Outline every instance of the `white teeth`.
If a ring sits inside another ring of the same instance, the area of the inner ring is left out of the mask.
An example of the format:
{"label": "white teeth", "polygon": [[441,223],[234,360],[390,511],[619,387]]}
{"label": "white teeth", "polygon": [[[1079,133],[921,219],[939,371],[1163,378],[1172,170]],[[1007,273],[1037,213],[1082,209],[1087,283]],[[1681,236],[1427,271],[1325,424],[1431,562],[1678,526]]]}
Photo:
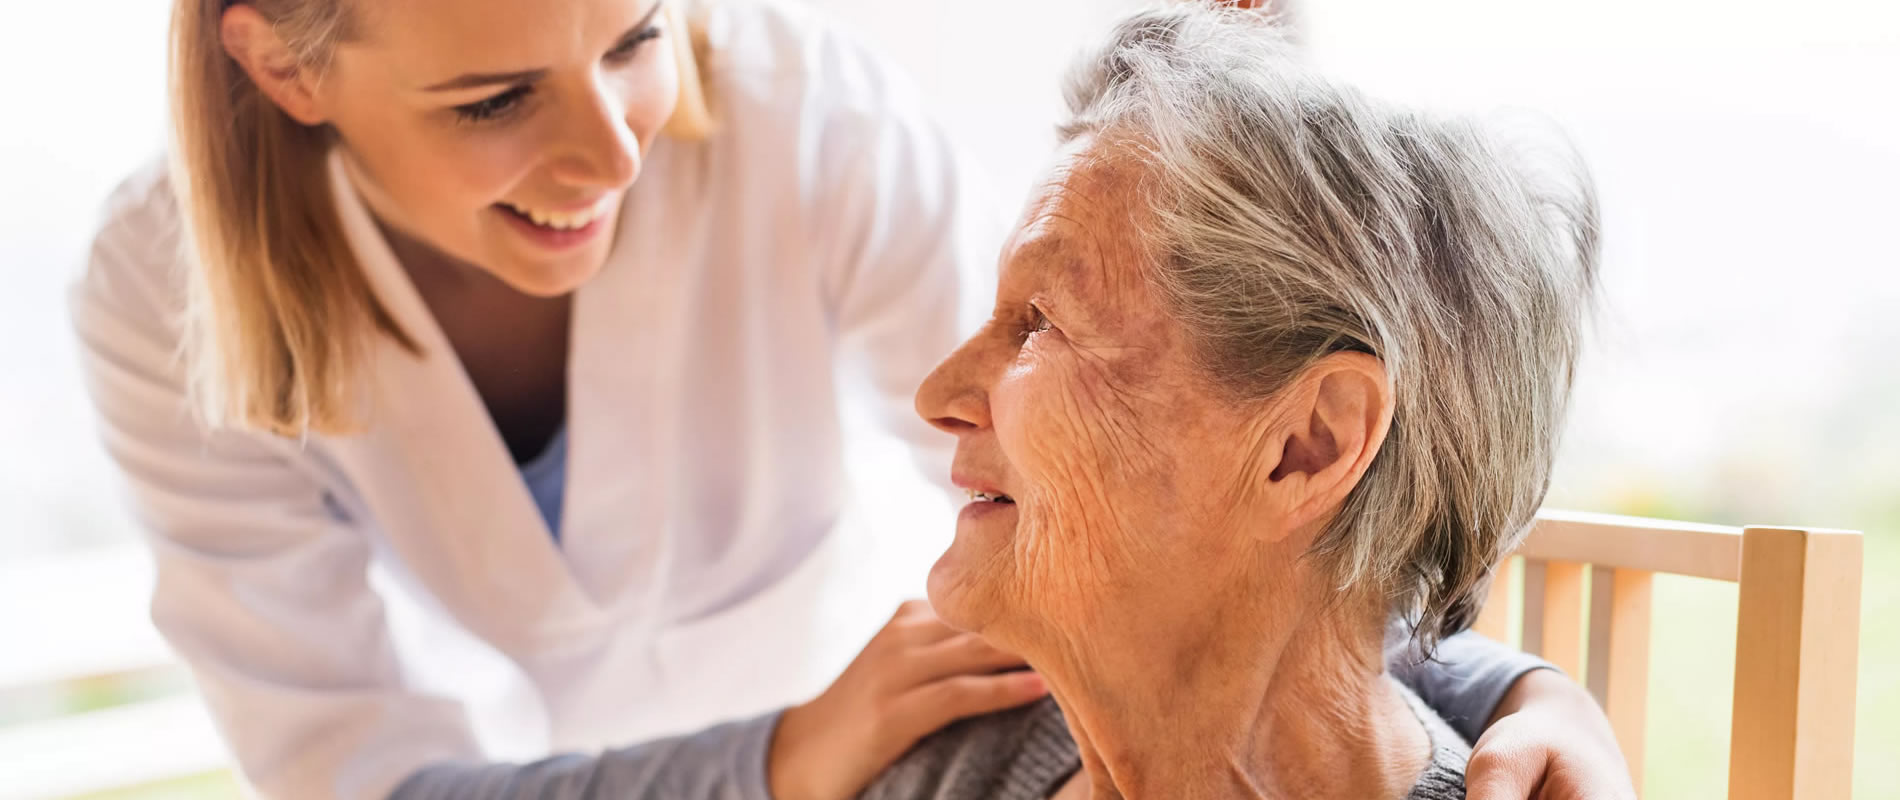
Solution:
{"label": "white teeth", "polygon": [[995,502],[1006,495],[999,494],[993,495],[973,490],[966,490],[967,495],[972,502],[978,501]]}
{"label": "white teeth", "polygon": [[608,199],[604,198],[590,208],[575,212],[553,212],[523,207],[509,203],[503,203],[509,208],[530,219],[538,226],[559,230],[574,230],[586,227],[603,214],[609,205]]}

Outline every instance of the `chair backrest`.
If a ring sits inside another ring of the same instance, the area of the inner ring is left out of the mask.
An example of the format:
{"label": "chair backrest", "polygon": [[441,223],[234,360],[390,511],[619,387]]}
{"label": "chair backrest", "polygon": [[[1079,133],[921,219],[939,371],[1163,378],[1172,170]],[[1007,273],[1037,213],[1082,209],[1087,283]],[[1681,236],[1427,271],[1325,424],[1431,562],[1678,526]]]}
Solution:
{"label": "chair backrest", "polygon": [[1863,542],[1858,532],[1762,527],[1738,528],[1546,510],[1516,554],[1501,565],[1475,629],[1494,639],[1510,641],[1513,574],[1523,573],[1520,629],[1523,650],[1540,655],[1572,676],[1583,675],[1589,691],[1606,710],[1638,786],[1642,783],[1649,659],[1652,576],[1660,572],[1738,583],[1739,591],[1728,797],[1732,800],[1783,800],[1850,797]]}

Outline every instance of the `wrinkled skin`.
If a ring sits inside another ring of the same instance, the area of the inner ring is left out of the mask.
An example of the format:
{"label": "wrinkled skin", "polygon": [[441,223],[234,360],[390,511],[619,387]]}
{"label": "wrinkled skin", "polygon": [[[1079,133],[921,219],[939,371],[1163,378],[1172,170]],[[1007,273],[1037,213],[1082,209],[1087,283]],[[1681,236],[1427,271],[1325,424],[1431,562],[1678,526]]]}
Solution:
{"label": "wrinkled skin", "polygon": [[1090,632],[1127,625],[1138,606],[1141,618],[1179,619],[1194,608],[1165,609],[1155,604],[1209,604],[1205,595],[1177,591],[1185,583],[1212,588],[1246,573],[1210,574],[1201,568],[1248,556],[1246,537],[1156,538],[1159,532],[1232,530],[1257,503],[1251,453],[1260,443],[1258,412],[1226,401],[1192,362],[1184,330],[1166,315],[1140,273],[1126,266],[1144,263],[1132,236],[1117,235],[1135,222],[1137,166],[1115,155],[1076,146],[1034,199],[1004,250],[994,317],[933,373],[918,396],[924,416],[965,431],[953,472],[1016,499],[960,518],[955,542],[934,568],[929,582],[933,605],[949,622],[980,631],[1007,648],[1050,636],[1088,640]]}
{"label": "wrinkled skin", "polygon": [[[1004,249],[993,318],[926,380],[918,395],[919,413],[960,439],[953,471],[958,486],[1015,499],[1014,503],[972,502],[959,517],[955,542],[931,571],[929,597],[943,619],[1024,656],[1047,680],[1068,716],[1096,797],[1187,793],[1179,796],[1309,796],[1317,784],[1349,796],[1384,796],[1403,789],[1422,766],[1426,740],[1379,664],[1380,604],[1356,592],[1339,593],[1303,554],[1374,457],[1391,419],[1391,389],[1377,360],[1359,353],[1327,356],[1267,400],[1240,400],[1197,365],[1185,326],[1173,319],[1147,280],[1148,258],[1138,247],[1141,169],[1123,147],[1083,137],[1070,145]],[[1342,715],[1352,720],[1349,745],[1311,733]]]}

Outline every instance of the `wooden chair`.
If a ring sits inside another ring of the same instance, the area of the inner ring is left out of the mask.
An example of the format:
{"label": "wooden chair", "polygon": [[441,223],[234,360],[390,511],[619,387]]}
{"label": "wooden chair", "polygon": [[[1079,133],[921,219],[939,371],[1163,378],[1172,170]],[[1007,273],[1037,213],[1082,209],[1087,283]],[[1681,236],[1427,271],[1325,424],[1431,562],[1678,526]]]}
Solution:
{"label": "wooden chair", "polygon": [[[1606,710],[1638,787],[1642,782],[1653,574],[1668,573],[1739,583],[1729,793],[1730,800],[1836,799],[1850,797],[1863,540],[1858,532],[1759,527],[1736,528],[1546,510],[1516,554],[1502,565],[1475,629],[1492,638],[1509,642],[1512,575],[1523,573],[1522,646],[1573,675],[1586,675],[1586,686]],[[1586,575],[1591,587],[1588,610],[1583,606]]]}

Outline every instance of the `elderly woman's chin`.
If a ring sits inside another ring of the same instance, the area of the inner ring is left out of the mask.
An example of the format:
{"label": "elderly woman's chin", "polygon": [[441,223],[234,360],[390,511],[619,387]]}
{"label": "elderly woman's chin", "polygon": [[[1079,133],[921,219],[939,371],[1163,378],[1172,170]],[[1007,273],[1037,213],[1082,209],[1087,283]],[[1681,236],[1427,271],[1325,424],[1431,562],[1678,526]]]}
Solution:
{"label": "elderly woman's chin", "polygon": [[1001,587],[1013,570],[1010,555],[1020,517],[1017,505],[978,500],[965,507],[959,515],[954,541],[934,564],[928,578],[927,591],[933,610],[946,622],[963,630],[986,632],[1000,608]]}

